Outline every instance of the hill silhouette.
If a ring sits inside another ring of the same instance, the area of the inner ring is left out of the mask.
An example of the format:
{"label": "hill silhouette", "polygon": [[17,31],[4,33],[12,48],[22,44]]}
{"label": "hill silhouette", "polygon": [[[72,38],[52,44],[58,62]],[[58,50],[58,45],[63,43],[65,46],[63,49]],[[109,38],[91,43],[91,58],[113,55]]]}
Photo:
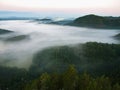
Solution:
{"label": "hill silhouette", "polygon": [[80,17],[74,20],[72,25],[86,27],[101,28],[111,28],[120,29],[120,17],[105,17],[99,16],[92,14],[88,15],[85,16],[81,17]]}

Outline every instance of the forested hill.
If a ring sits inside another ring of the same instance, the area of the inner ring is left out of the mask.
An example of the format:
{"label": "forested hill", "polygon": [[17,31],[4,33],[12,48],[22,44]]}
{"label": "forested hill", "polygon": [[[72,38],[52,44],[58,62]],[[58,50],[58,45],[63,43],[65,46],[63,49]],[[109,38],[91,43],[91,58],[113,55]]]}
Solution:
{"label": "forested hill", "polygon": [[[43,51],[38,51],[33,57],[32,63],[29,69],[27,70],[21,68],[11,67],[4,66],[0,65],[0,90],[120,90],[120,44],[112,44],[102,43],[92,42],[88,42],[88,43],[76,45],[74,46],[58,46],[44,49]],[[86,74],[83,73],[86,72]]]}
{"label": "forested hill", "polygon": [[103,28],[116,29],[120,29],[120,17],[104,17],[91,14],[92,15],[88,15],[81,17],[80,17],[74,20],[72,24],[70,25],[79,26],[86,27],[99,28]]}

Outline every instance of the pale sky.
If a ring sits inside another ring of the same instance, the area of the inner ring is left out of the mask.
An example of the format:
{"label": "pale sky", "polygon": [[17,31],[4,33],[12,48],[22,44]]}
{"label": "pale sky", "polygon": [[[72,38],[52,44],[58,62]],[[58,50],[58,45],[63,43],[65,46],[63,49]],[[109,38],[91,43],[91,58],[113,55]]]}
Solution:
{"label": "pale sky", "polygon": [[91,13],[105,15],[111,15],[120,16],[120,0],[0,0],[0,10],[5,11],[3,10],[12,11],[26,11],[43,12],[55,12],[53,13],[57,12],[66,13],[73,14],[71,13],[77,14],[82,13],[87,14]]}

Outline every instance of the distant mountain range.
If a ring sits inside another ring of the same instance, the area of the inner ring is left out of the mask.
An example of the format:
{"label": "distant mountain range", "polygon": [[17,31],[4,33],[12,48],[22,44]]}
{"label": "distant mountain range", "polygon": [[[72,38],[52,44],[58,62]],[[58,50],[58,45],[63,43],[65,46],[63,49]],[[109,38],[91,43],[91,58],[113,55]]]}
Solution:
{"label": "distant mountain range", "polygon": [[39,23],[39,24],[43,23],[46,24],[50,24],[65,25],[75,26],[82,27],[97,28],[112,29],[120,29],[120,17],[114,17],[110,16],[108,17],[99,16],[92,14],[84,16],[78,18],[72,19],[74,18],[70,19],[72,18],[69,19],[55,20],[55,18],[40,18],[40,19],[37,17],[10,17],[0,18],[0,20],[32,20]]}
{"label": "distant mountain range", "polygon": [[32,20],[35,21],[39,23],[40,25],[41,23],[44,24],[42,23],[46,24],[50,24],[63,25],[69,25],[69,23],[72,23],[74,19],[68,18],[70,19],[63,19],[61,20],[60,18],[60,20],[56,18],[44,18],[42,19],[36,19]]}
{"label": "distant mountain range", "polygon": [[44,19],[46,18],[42,19],[36,19],[35,21],[39,22],[40,23],[52,24],[63,25],[77,26],[82,27],[98,28],[113,29],[120,29],[120,17],[107,17],[99,16],[91,14],[89,15],[88,15],[74,19],[67,19],[56,21],[55,21],[51,19],[46,19],[48,18]]}

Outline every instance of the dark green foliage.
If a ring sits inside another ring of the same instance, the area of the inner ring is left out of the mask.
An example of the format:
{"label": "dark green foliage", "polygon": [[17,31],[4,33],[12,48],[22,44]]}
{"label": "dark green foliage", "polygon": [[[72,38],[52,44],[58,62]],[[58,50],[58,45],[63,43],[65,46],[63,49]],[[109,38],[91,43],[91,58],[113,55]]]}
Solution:
{"label": "dark green foliage", "polygon": [[[26,85],[25,90],[118,90],[120,89],[120,85],[118,83],[114,84],[111,84],[111,80],[108,77],[102,76],[94,78],[89,75],[90,74],[84,73],[79,75],[74,67],[75,66],[69,66],[69,68],[62,74],[57,75],[56,73],[55,77],[52,76],[54,75],[45,73],[40,76],[41,77],[33,81],[29,84]],[[54,77],[56,79],[53,79]],[[59,83],[60,82],[62,83]]]}
{"label": "dark green foliage", "polygon": [[[72,46],[67,46],[55,47],[44,50],[39,52],[35,55],[33,59],[33,63],[28,71],[24,69],[13,68],[9,67],[0,67],[0,89],[3,90],[7,90],[5,89],[12,90],[22,90],[25,85],[25,90],[41,90],[42,87],[42,90],[63,90],[64,87],[64,90],[106,90],[119,90],[120,86],[119,87],[120,81],[120,45],[118,44],[107,44],[92,42],[88,42],[88,43],[80,45]],[[84,73],[85,70],[88,73]],[[74,66],[75,67],[77,68],[75,70]],[[64,70],[68,69],[67,70],[67,71]]]}
{"label": "dark green foliage", "polygon": [[92,43],[88,42],[90,43],[85,43],[87,44],[83,45],[84,53],[84,57],[85,55],[86,59],[89,63],[93,63],[90,65],[94,65],[93,68],[90,69],[93,70],[94,74],[96,73],[98,75],[103,75],[103,74],[108,76],[112,78],[110,79],[113,79],[114,83],[116,81],[120,82],[120,64],[119,66],[120,60],[120,45],[111,44],[107,44],[97,43],[96,42]]}
{"label": "dark green foliage", "polygon": [[119,60],[119,56],[120,54],[116,52],[118,51],[116,47],[117,46],[119,49],[120,47],[120,45],[116,46],[118,45],[110,44],[112,45],[106,44],[99,43],[99,44],[95,42],[93,43],[87,43],[83,46],[84,50],[84,57],[85,55],[88,59],[89,60],[91,61],[89,62],[94,61],[92,62],[102,61],[100,62],[105,61],[105,62],[109,61],[107,62],[114,61],[112,60],[116,58],[117,59],[118,58]]}
{"label": "dark green foliage", "polygon": [[63,86],[64,90],[75,90],[75,89],[77,86],[78,77],[76,69],[75,70],[74,66],[69,66],[68,70],[64,73],[63,78]]}
{"label": "dark green foliage", "polygon": [[84,72],[83,74],[79,75],[78,85],[77,89],[78,87],[78,90],[88,90],[90,87],[90,85],[93,87],[91,83],[92,81],[92,76],[91,78],[89,74],[88,76],[88,74]]}
{"label": "dark green foliage", "polygon": [[80,17],[74,20],[73,25],[81,26],[86,27],[102,28],[113,28],[120,29],[120,18],[118,17],[105,17],[94,15],[90,14],[92,15],[88,15],[81,17]]}
{"label": "dark green foliage", "polygon": [[33,64],[30,69],[30,72],[33,73],[38,74],[44,72],[44,71],[49,72],[63,72],[69,65],[70,64],[74,64],[78,71],[81,72],[87,71],[88,72],[92,74],[99,75],[103,75],[103,74],[111,76],[115,76],[114,75],[118,77],[120,76],[120,64],[119,66],[120,60],[120,45],[112,44],[107,44],[92,42],[94,43],[89,42],[88,43],[81,45],[71,47],[67,46],[57,47],[52,48],[41,51],[36,54],[33,60]]}
{"label": "dark green foliage", "polygon": [[71,64],[78,64],[79,57],[74,53],[74,49],[71,47],[64,46],[60,47],[56,47],[44,50],[41,52],[41,51],[36,54],[33,60],[33,64],[30,69],[32,72],[34,68],[35,69],[34,71],[38,72],[38,73],[46,71],[49,72],[54,72],[52,71],[59,72],[64,71],[65,67],[66,69],[68,65]]}
{"label": "dark green foliage", "polygon": [[37,88],[38,88],[38,90],[42,89],[40,90],[49,90],[50,81],[50,77],[47,73],[43,73],[40,77],[39,82],[38,80],[39,84]]}
{"label": "dark green foliage", "polygon": [[114,85],[112,89],[115,90],[120,90],[120,85],[118,83]]}
{"label": "dark green foliage", "polygon": [[55,73],[51,74],[51,76],[49,86],[49,90],[58,90],[62,85],[62,79],[60,75],[56,73]]}
{"label": "dark green foliage", "polygon": [[27,80],[29,80],[30,79],[28,75],[28,72],[24,69],[13,68],[7,67],[1,67],[0,65],[0,90],[17,90],[15,89],[20,90],[21,90],[25,87],[22,87],[26,84]]}
{"label": "dark green foliage", "polygon": [[83,26],[90,26],[101,27],[105,26],[104,25],[103,21],[104,23],[104,18],[100,16],[92,15],[87,15],[76,19],[74,22]]}

